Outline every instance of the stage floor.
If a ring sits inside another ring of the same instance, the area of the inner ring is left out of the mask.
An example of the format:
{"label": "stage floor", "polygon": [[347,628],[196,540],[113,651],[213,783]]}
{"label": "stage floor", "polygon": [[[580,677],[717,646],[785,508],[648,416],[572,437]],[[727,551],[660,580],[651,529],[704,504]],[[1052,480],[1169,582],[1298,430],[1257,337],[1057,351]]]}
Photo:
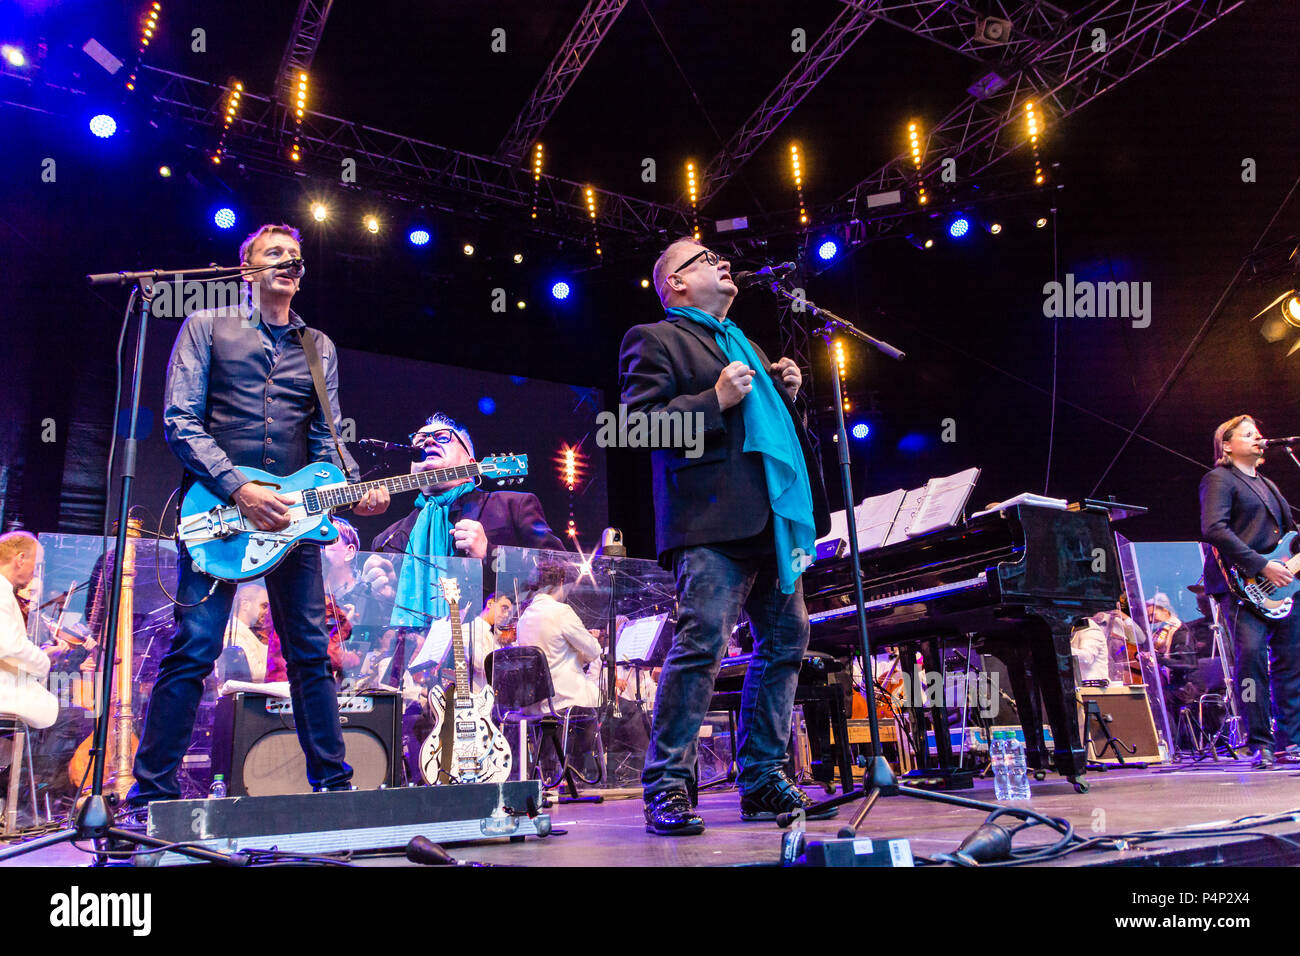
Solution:
{"label": "stage floor", "polygon": [[[1243,816],[1297,812],[1296,819],[1253,829],[1253,835],[1179,839],[1122,851],[1082,851],[1045,866],[1148,866],[1300,864],[1300,852],[1274,837],[1279,835],[1300,841],[1300,765],[1281,765],[1269,771],[1251,771],[1244,760],[1189,767],[1114,770],[1088,773],[1089,793],[1079,794],[1061,778],[1051,777],[1033,786],[1032,809],[1068,819],[1083,836],[1224,823]],[[610,792],[602,804],[560,804],[548,809],[556,832],[547,838],[448,845],[449,853],[461,860],[513,865],[623,867],[708,866],[777,863],[782,833],[773,823],[740,823],[738,794],[733,789],[702,793],[699,808],[709,828],[700,837],[660,838],[645,832],[639,791]],[[982,812],[897,796],[878,801],[858,835],[875,839],[908,838],[914,854],[923,857],[951,851],[983,820]],[[31,853],[6,865],[75,866],[86,864],[88,855],[67,845]],[[807,839],[832,838],[851,818],[854,805],[849,804],[834,819],[807,823]],[[366,855],[355,861],[367,866],[409,866],[401,854]],[[1053,841],[1054,833],[1041,826],[1017,838],[1016,844]],[[957,795],[992,801],[992,783],[986,780]]]}

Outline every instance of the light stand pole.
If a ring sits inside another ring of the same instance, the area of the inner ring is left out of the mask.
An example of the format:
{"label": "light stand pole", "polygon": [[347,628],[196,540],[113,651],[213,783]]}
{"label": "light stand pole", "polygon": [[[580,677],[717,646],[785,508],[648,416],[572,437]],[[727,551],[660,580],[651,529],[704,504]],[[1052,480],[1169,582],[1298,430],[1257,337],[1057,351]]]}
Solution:
{"label": "light stand pole", "polygon": [[[115,659],[118,647],[118,617],[124,568],[121,556],[125,554],[131,491],[137,463],[137,428],[149,316],[156,283],[173,278],[215,278],[262,271],[268,267],[211,267],[195,270],[159,270],[88,275],[90,285],[136,285],[132,295],[141,302],[132,374],[129,431],[125,438],[115,547],[118,559],[114,559],[105,638],[102,643],[103,676],[104,699],[113,686]],[[107,863],[108,841],[155,849],[170,847],[171,851],[202,861],[244,866],[249,861],[243,856],[224,854],[192,846],[173,846],[173,842],[113,827],[113,809],[103,792],[109,718],[107,700],[99,702],[92,747],[91,791],[75,812],[74,827],[0,851],[0,862],[60,843],[89,840],[102,848],[95,861]],[[128,669],[132,662],[122,662]]]}
{"label": "light stand pole", "polygon": [[[989,812],[1001,809],[998,805],[900,785],[892,768],[882,753],[878,716],[874,703],[867,707],[872,755],[865,771],[862,789],[849,791],[808,807],[803,813],[810,815],[857,800],[862,800],[850,824],[839,831],[840,837],[853,837],[879,797],[900,794],[919,799]],[[862,575],[854,513],[850,456],[843,407],[843,399],[838,376],[832,375],[836,413],[838,456],[849,541],[849,561],[853,581],[862,665],[867,686],[874,686],[873,661],[866,620]],[[834,363],[832,337],[838,333],[857,338],[893,359],[901,360],[906,356],[901,350],[860,330],[846,320],[795,293],[778,279],[767,284],[773,293],[793,303],[796,309],[811,314],[824,324],[809,333],[824,339],[833,367]],[[779,814],[776,821],[780,827],[788,827],[799,814]]]}

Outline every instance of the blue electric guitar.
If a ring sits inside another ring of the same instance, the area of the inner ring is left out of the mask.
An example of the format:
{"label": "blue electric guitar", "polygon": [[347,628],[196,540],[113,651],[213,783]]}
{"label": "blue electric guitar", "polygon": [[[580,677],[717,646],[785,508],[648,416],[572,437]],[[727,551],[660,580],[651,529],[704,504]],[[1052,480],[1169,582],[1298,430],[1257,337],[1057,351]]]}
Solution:
{"label": "blue electric guitar", "polygon": [[329,518],[333,511],[355,505],[368,491],[382,487],[395,494],[460,478],[481,478],[503,484],[521,481],[528,468],[527,455],[496,456],[464,465],[352,484],[335,464],[321,461],[282,478],[249,466],[240,468],[249,479],[294,500],[288,507],[290,526],[280,531],[261,531],[232,504],[222,500],[201,483],[195,483],[183,498],[176,532],[177,542],[184,545],[197,570],[224,581],[240,582],[264,575],[277,566],[291,548],[303,543],[328,544],[340,533]]}
{"label": "blue electric guitar", "polygon": [[434,720],[434,728],[422,745],[419,758],[421,773],[426,783],[437,784],[443,774],[458,783],[501,783],[509,778],[512,762],[512,754],[507,738],[493,718],[494,693],[491,687],[471,693],[468,664],[465,655],[458,605],[460,595],[458,579],[442,578],[439,582],[448,605],[455,669],[455,685],[449,700],[440,685],[431,688],[429,694],[430,709]]}
{"label": "blue electric guitar", "polygon": [[[1292,611],[1295,591],[1300,590],[1300,577],[1285,586],[1279,587],[1272,584],[1261,574],[1249,577],[1221,558],[1216,547],[1214,552],[1232,593],[1252,608],[1256,614],[1270,620],[1279,620],[1288,617]],[[1294,553],[1297,546],[1297,532],[1292,531],[1286,534],[1272,552],[1265,556],[1270,562],[1275,561],[1284,564],[1293,575],[1300,575],[1300,556]]]}

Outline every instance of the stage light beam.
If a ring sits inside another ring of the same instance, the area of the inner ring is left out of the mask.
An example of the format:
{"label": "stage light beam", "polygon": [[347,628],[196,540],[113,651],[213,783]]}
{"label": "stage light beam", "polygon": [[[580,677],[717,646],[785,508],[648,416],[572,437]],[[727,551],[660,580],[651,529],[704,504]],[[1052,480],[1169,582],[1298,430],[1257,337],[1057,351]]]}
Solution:
{"label": "stage light beam", "polygon": [[219,228],[225,230],[233,228],[236,223],[237,219],[235,212],[230,207],[222,207],[215,212],[214,217],[214,224]]}
{"label": "stage light beam", "polygon": [[111,115],[105,114],[98,114],[89,121],[89,126],[90,132],[98,138],[105,139],[112,137],[117,132],[117,124],[115,119]]}

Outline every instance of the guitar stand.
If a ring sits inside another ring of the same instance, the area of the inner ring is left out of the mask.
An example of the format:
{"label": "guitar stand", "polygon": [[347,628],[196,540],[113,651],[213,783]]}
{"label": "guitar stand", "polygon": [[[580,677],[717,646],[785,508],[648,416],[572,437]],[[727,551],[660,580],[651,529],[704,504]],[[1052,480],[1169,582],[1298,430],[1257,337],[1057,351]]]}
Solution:
{"label": "guitar stand", "polygon": [[[1127,751],[1130,756],[1136,753],[1136,747],[1128,745],[1111,733],[1109,725],[1113,718],[1102,714],[1098,701],[1089,699],[1085,705],[1084,732],[1086,736],[1089,718],[1095,721],[1105,739],[1105,743],[1096,753],[1096,761],[1088,765],[1088,769],[1096,769],[1103,772],[1107,769],[1103,761],[1105,752],[1112,749],[1120,766],[1127,766],[1123,751]],[[1133,766],[1144,767],[1144,762]]]}
{"label": "guitar stand", "polygon": [[1217,731],[1212,736],[1206,737],[1203,708],[1206,700],[1218,698],[1218,695],[1203,695],[1198,702],[1198,715],[1193,717],[1191,704],[1182,705],[1179,712],[1178,728],[1187,727],[1194,748],[1184,754],[1190,757],[1193,763],[1199,763],[1208,758],[1218,762],[1221,748],[1226,752],[1225,759],[1237,760],[1237,750],[1231,745],[1231,718],[1226,712]]}

